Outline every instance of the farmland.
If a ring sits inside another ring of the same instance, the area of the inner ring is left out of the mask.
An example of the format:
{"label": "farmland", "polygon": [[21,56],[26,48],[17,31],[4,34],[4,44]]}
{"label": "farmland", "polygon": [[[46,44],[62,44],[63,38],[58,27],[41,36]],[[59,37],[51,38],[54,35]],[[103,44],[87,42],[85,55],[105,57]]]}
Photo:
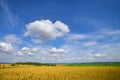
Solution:
{"label": "farmland", "polygon": [[30,66],[17,66],[1,67],[0,70],[0,80],[119,80],[120,78],[120,67],[118,66],[63,66],[65,65],[58,66],[60,65],[56,66],[34,66],[28,65]]}

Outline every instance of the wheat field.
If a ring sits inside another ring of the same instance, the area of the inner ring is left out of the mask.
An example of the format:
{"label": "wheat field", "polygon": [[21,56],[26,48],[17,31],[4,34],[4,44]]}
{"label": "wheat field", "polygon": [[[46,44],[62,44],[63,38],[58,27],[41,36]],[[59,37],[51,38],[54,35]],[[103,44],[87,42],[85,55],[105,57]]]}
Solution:
{"label": "wheat field", "polygon": [[107,67],[103,66],[84,66],[76,67],[78,66],[73,67],[65,66],[27,66],[23,67],[16,67],[4,68],[0,68],[0,80],[120,80],[120,67],[116,67],[108,66]]}

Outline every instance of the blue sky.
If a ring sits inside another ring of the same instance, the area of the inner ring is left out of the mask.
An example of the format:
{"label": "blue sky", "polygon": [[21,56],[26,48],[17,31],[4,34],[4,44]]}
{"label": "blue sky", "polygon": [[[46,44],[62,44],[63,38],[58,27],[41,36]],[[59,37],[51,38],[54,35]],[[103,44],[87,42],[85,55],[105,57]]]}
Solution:
{"label": "blue sky", "polygon": [[22,61],[31,61],[53,63],[61,63],[66,62],[64,63],[79,62],[97,62],[116,61],[120,61],[120,22],[120,1],[118,0],[17,0],[0,0],[0,62],[10,62],[10,63]]}

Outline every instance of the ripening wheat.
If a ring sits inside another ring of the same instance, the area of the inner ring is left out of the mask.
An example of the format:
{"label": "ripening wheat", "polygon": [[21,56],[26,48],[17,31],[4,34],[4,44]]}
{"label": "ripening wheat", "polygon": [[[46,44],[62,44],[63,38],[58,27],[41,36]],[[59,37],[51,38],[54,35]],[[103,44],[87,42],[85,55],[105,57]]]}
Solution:
{"label": "ripening wheat", "polygon": [[35,66],[29,66],[25,67],[19,67],[5,68],[1,68],[0,71],[0,80],[120,80],[120,67],[102,67],[104,66],[100,67],[96,66],[97,67],[88,66],[90,67],[85,66],[87,67],[81,66],[83,67],[76,67],[60,66],[43,66],[39,67]]}

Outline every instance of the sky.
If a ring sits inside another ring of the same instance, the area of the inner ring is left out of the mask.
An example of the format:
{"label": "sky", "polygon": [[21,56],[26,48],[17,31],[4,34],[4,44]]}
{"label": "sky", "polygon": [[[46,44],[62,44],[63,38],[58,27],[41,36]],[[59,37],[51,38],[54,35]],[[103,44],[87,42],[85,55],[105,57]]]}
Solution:
{"label": "sky", "polygon": [[0,0],[0,63],[5,63],[26,62],[30,62],[53,63],[73,63],[94,62],[119,62],[120,60],[120,4],[120,0]]}

